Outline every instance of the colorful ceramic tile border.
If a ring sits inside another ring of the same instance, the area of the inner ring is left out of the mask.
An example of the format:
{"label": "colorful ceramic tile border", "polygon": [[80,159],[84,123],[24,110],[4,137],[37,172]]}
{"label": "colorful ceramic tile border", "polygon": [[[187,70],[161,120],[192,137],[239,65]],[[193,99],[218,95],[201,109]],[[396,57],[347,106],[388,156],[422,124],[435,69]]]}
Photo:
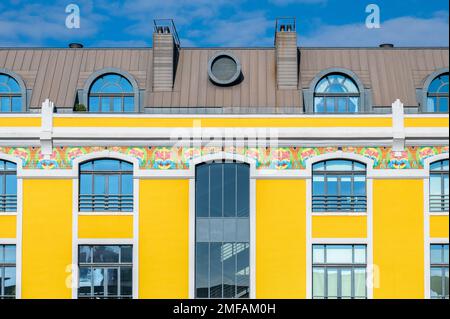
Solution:
{"label": "colorful ceramic tile border", "polygon": [[279,170],[304,169],[308,159],[322,154],[333,153],[339,150],[350,153],[360,154],[373,160],[375,169],[422,169],[424,159],[435,155],[449,152],[449,146],[439,146],[437,147],[408,147],[404,152],[397,154],[387,147],[317,147],[307,148],[303,147],[265,148],[233,147],[203,147],[199,148],[191,147],[58,147],[53,149],[53,153],[48,160],[40,153],[40,148],[0,147],[0,152],[21,158],[25,169],[71,169],[73,159],[86,154],[107,150],[125,154],[137,158],[140,164],[141,169],[166,170],[175,169],[188,169],[191,160],[202,155],[212,154],[223,151],[228,153],[237,154],[250,157],[256,161],[257,169],[275,169]]}

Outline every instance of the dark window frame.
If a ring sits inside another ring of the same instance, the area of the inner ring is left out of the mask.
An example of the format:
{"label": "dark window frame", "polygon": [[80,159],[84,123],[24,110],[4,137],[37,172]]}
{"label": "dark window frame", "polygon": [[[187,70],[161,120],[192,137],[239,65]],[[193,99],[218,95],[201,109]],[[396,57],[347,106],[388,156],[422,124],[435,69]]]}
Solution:
{"label": "dark window frame", "polygon": [[[0,160],[0,180],[3,184],[2,187],[3,191],[0,194],[0,213],[5,212],[17,212],[17,164],[13,162],[1,159]],[[12,175],[16,177],[16,194],[6,194],[6,176],[10,176]],[[6,162],[15,166],[15,170],[6,170]]]}
{"label": "dark window frame", "polygon": [[[312,212],[324,213],[329,212],[367,212],[367,165],[363,163],[353,160],[336,158],[317,162],[312,165],[312,177],[311,190]],[[336,161],[347,161],[352,163],[352,170],[338,170],[336,171],[326,170],[327,163]],[[365,195],[355,195],[355,176],[364,176],[365,188]],[[315,195],[314,190],[314,178],[317,176],[322,176],[324,180],[324,195]],[[351,177],[351,188],[350,195],[341,195],[341,177]],[[328,195],[328,177],[337,177],[337,195]],[[365,165],[366,170],[355,170],[355,164]],[[315,166],[322,163],[324,164],[324,170],[319,170],[315,169]]]}
{"label": "dark window frame", "polygon": [[[450,201],[449,194],[445,194],[445,176],[449,177],[449,170],[443,170],[444,163],[449,161],[447,158],[442,160],[436,161],[430,164],[430,174],[429,197],[429,208],[430,212],[449,212],[449,203]],[[434,176],[439,176],[441,183],[441,195],[436,195],[432,194],[431,189],[432,185],[431,184],[431,178]],[[431,166],[436,164],[440,164],[440,169],[432,169]]]}
{"label": "dark window frame", "polygon": [[[314,246],[323,246],[324,252],[324,262],[322,263],[312,261],[312,296],[314,299],[314,269],[324,269],[324,295],[323,299],[343,299],[342,295],[341,286],[341,274],[342,270],[351,270],[351,294],[350,299],[368,299],[367,276],[367,244],[313,244],[312,248],[314,252]],[[352,248],[352,263],[327,263],[327,247],[331,246],[347,246]],[[365,275],[366,279],[365,286],[365,297],[355,296],[355,269],[362,269],[365,268]],[[335,269],[337,272],[337,296],[328,296],[328,272],[327,272],[329,268]],[[365,263],[357,263],[355,260],[355,246],[364,246],[365,250]]]}
{"label": "dark window frame", "polygon": [[[79,212],[133,212],[134,208],[134,190],[133,179],[131,182],[131,194],[122,194],[122,180],[124,175],[131,175],[133,178],[133,168],[130,170],[119,170],[115,171],[101,170],[83,170],[81,166],[88,163],[95,163],[96,161],[107,160],[117,161],[121,167],[123,163],[134,166],[133,164],[127,161],[113,158],[97,158],[79,164],[79,181],[78,208]],[[106,181],[104,184],[105,190],[105,194],[95,194],[95,176],[101,176],[106,177]],[[109,194],[109,176],[118,176],[119,180],[117,185],[119,193],[117,194]],[[91,188],[91,194],[82,194],[82,176],[90,176]]]}
{"label": "dark window frame", "polygon": [[449,269],[449,262],[445,263],[445,249],[443,248],[447,247],[447,253],[449,244],[431,244],[430,247],[430,255],[431,253],[431,248],[434,246],[440,246],[441,252],[441,261],[443,262],[437,263],[433,263],[430,258],[430,295],[432,299],[449,299],[448,295],[449,291],[444,291],[444,294],[442,294],[438,296],[431,296],[431,286],[432,288],[431,281],[432,279],[431,272],[433,269],[442,271],[441,272],[441,278],[442,282],[441,283],[441,287],[445,289],[446,286],[448,290],[449,285],[447,281],[446,283],[446,278],[448,279],[445,275],[446,270],[448,273]]}
{"label": "dark window frame", "polygon": [[[0,300],[3,299],[14,299],[16,298],[17,290],[17,279],[16,275],[17,265],[17,260],[13,263],[0,260]],[[15,291],[14,295],[6,295],[5,292],[5,283],[4,281],[6,268],[12,268],[14,269],[14,273],[16,284],[14,290]],[[12,244],[1,244],[0,242],[0,251],[2,251],[0,255],[6,256],[5,255],[5,250],[6,246],[13,246],[16,252],[16,245]]]}
{"label": "dark window frame", "polygon": [[[133,246],[128,244],[116,244],[112,245],[104,244],[98,245],[90,244],[88,245],[78,245],[78,257],[82,248],[83,247],[89,247],[91,253],[90,262],[78,262],[79,273],[83,269],[90,269],[91,273],[91,278],[90,295],[80,294],[80,287],[78,287],[77,295],[79,299],[129,299],[133,298],[133,257],[131,262],[122,262],[122,247],[129,247],[133,252]],[[94,262],[93,255],[95,247],[104,247],[107,246],[119,247],[119,262]],[[131,270],[132,277],[131,280],[131,294],[125,295],[121,293],[121,288],[122,284],[121,277],[121,270],[124,269]],[[103,295],[95,295],[93,269],[101,269],[105,275],[103,282]],[[111,269],[117,270],[117,294],[113,295],[108,295],[108,270]],[[77,282],[80,283],[80,275]]]}

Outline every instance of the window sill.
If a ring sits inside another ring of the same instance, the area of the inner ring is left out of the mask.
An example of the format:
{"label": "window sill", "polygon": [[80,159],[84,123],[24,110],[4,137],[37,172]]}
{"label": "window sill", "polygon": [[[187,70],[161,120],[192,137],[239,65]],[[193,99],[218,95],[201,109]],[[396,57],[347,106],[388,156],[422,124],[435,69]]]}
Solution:
{"label": "window sill", "polygon": [[367,212],[312,212],[312,216],[366,216],[368,215]]}
{"label": "window sill", "polygon": [[108,212],[95,212],[97,211],[91,212],[84,211],[82,212],[78,212],[78,215],[81,216],[131,216],[135,214],[132,212],[112,212],[114,211]]}
{"label": "window sill", "polygon": [[449,216],[449,212],[427,212],[428,215],[433,216]]}
{"label": "window sill", "polygon": [[1,211],[0,214],[0,216],[16,216],[19,214],[16,212],[5,212]]}

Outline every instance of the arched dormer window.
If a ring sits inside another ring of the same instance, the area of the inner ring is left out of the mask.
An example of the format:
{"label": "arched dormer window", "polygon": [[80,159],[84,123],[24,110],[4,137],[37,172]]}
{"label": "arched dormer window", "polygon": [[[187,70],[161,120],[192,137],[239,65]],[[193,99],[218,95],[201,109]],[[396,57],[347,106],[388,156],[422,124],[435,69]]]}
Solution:
{"label": "arched dormer window", "polygon": [[97,159],[80,164],[79,202],[79,211],[84,212],[112,211],[113,212],[133,212],[133,164],[124,161],[104,158],[106,159]]}
{"label": "arched dormer window", "polygon": [[372,101],[370,88],[366,88],[363,83],[353,71],[343,68],[332,68],[326,69],[318,73],[310,83],[309,87],[303,89],[303,100],[306,113],[333,114],[366,113],[372,111]]}
{"label": "arched dormer window", "polygon": [[335,160],[327,160],[313,164],[313,178],[312,201],[312,212],[366,212],[367,208],[366,179],[366,165],[356,161],[337,159]]}
{"label": "arched dormer window", "polygon": [[0,160],[0,212],[17,212],[17,169],[16,164],[8,161]]}
{"label": "arched dormer window", "polygon": [[7,74],[0,73],[0,113],[19,112],[23,112],[23,94],[22,89],[18,82],[11,76]]}
{"label": "arched dormer window", "polygon": [[432,81],[428,87],[427,96],[427,102],[426,111],[428,112],[441,113],[445,113],[449,111],[449,72],[438,75],[433,81]]}
{"label": "arched dormer window", "polygon": [[135,112],[135,94],[134,89],[130,81],[120,74],[109,73],[107,74],[103,74],[94,81],[89,90],[88,99],[88,111],[91,112],[119,113],[128,112]]}
{"label": "arched dormer window", "polygon": [[334,74],[329,74],[322,78],[316,86],[314,93],[314,113],[359,113],[361,96],[358,88],[354,81],[349,77],[343,74],[336,73]]}

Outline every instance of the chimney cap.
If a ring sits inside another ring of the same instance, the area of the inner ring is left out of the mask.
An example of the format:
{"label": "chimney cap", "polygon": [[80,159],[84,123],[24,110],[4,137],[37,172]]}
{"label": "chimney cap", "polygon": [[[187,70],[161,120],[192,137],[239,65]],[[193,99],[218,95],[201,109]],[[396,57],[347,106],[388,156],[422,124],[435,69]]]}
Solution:
{"label": "chimney cap", "polygon": [[394,46],[394,44],[390,43],[383,43],[378,46],[381,48],[393,48]]}
{"label": "chimney cap", "polygon": [[70,43],[69,46],[69,48],[83,48],[83,44],[79,43]]}
{"label": "chimney cap", "polygon": [[280,18],[276,18],[276,21],[275,32],[296,32],[296,18],[294,17],[278,17]]}

